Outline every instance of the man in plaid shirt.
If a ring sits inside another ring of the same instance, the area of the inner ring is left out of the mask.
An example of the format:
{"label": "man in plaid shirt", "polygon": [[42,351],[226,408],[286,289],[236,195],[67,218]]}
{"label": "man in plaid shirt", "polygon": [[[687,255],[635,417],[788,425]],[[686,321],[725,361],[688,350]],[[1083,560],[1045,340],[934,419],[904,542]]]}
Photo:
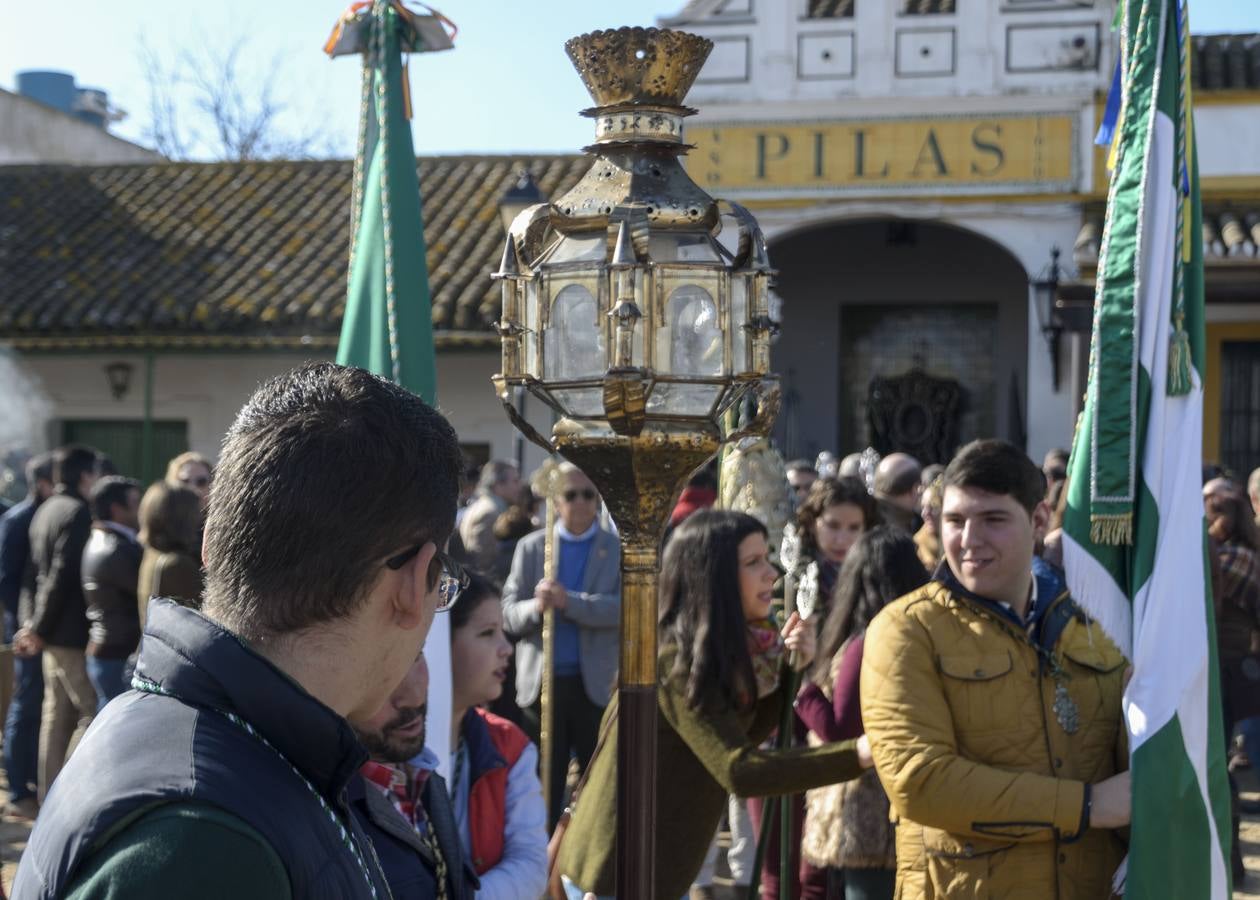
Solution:
{"label": "man in plaid shirt", "polygon": [[445,781],[434,771],[439,760],[425,746],[425,720],[429,669],[421,652],[404,680],[376,716],[355,729],[372,758],[359,770],[362,777],[351,782],[348,793],[351,810],[370,837],[394,896],[443,900],[473,900],[478,883],[474,871],[464,863]]}

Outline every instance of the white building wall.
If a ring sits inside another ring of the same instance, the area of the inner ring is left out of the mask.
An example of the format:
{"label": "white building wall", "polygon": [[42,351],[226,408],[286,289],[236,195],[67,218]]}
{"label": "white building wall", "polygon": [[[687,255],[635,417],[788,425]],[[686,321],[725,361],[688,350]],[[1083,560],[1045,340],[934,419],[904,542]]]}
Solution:
{"label": "white building wall", "polygon": [[75,164],[88,165],[157,162],[163,159],[160,154],[112,135],[107,131],[26,97],[0,90],[0,165],[33,164]]}
{"label": "white building wall", "polygon": [[[224,434],[253,390],[263,381],[303,363],[307,358],[297,353],[249,354],[156,355],[154,359],[153,418],[187,420],[190,448],[217,459]],[[143,419],[146,364],[144,355],[110,354],[29,354],[16,357],[22,372],[36,381],[31,390],[42,390],[48,399],[50,439],[57,440],[56,421],[67,419]],[[492,456],[514,458],[515,432],[494,394],[490,378],[499,368],[500,356],[495,352],[441,352],[438,357],[439,407],[454,426],[462,443],[489,443]],[[132,365],[131,387],[125,397],[116,401],[111,395],[105,365],[123,361]],[[527,446],[527,469],[541,462],[543,451]],[[0,391],[13,390],[13,385],[0,385]]]}
{"label": "white building wall", "polygon": [[1194,113],[1196,137],[1196,147],[1201,178],[1260,175],[1260,112],[1255,104],[1222,104],[1210,103],[1197,106]]}

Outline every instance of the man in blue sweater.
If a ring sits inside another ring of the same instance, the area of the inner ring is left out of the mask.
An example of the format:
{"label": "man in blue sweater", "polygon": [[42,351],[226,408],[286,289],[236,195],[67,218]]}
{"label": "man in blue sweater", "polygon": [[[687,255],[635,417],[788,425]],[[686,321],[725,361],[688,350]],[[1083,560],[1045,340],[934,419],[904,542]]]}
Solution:
{"label": "man in blue sweater", "polygon": [[559,468],[561,487],[556,501],[558,517],[554,535],[557,566],[556,578],[544,578],[545,531],[534,532],[519,541],[502,595],[505,629],[520,638],[516,654],[517,701],[525,717],[525,729],[538,742],[541,729],[540,699],[543,673],[542,624],[545,611],[555,609],[554,678],[555,720],[550,759],[542,762],[550,771],[548,806],[549,830],[560,816],[569,758],[575,755],[584,770],[594,750],[603,711],[609,700],[617,668],[621,597],[620,546],[618,538],[601,527],[598,516],[599,496],[591,480],[576,466],[566,463]]}

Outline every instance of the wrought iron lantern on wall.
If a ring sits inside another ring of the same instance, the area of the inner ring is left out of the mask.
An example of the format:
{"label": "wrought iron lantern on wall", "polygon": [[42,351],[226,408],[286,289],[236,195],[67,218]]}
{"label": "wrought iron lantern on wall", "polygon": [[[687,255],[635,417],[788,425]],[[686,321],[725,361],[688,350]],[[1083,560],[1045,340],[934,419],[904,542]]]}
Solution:
{"label": "wrought iron lantern on wall", "polygon": [[[502,371],[493,381],[513,423],[533,441],[578,465],[599,488],[623,539],[623,577],[618,760],[618,897],[650,897],[654,791],[642,787],[654,783],[656,704],[656,582],[659,542],[673,504],[687,478],[729,439],[768,431],[780,402],[777,377],[770,373],[770,340],[776,329],[769,307],[771,269],[763,236],[750,212],[736,204],[716,201],[688,177],[681,164],[684,118],[696,112],[681,104],[713,45],[705,38],[671,30],[625,28],[588,33],[568,41],[565,47],[596,105],[582,113],[596,123],[590,171],[566,195],[525,209],[513,221],[496,278],[502,286]],[[518,415],[518,393],[532,394],[555,413],[550,436]],[[750,411],[738,429],[728,412],[737,406]]]}

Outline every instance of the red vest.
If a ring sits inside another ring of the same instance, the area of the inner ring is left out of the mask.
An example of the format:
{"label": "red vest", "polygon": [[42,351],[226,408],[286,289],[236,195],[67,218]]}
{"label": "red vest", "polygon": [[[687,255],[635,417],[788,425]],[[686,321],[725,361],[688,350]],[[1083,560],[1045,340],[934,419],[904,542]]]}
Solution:
{"label": "red vest", "polygon": [[485,729],[485,736],[506,765],[496,765],[478,773],[474,771],[469,791],[468,811],[471,851],[471,864],[478,875],[484,874],[500,862],[503,852],[506,821],[506,799],[508,775],[530,742],[524,732],[511,722],[479,708],[475,708],[478,721],[470,717],[465,720],[465,740],[471,743],[477,739],[467,732],[480,726]]}

